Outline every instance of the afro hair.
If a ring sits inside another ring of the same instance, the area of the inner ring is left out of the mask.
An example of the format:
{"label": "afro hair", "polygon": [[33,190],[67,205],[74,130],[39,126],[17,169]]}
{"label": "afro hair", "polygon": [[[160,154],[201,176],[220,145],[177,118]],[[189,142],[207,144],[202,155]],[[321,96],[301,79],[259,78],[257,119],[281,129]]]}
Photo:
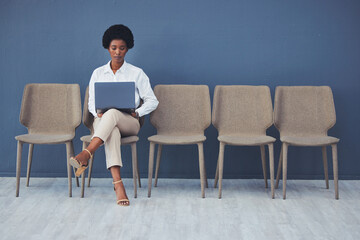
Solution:
{"label": "afro hair", "polygon": [[108,49],[112,40],[116,39],[120,39],[124,41],[125,41],[126,44],[128,49],[129,49],[133,48],[134,44],[134,40],[133,35],[131,31],[127,26],[120,24],[116,25],[113,25],[106,30],[103,36],[102,43],[104,48],[107,49]]}

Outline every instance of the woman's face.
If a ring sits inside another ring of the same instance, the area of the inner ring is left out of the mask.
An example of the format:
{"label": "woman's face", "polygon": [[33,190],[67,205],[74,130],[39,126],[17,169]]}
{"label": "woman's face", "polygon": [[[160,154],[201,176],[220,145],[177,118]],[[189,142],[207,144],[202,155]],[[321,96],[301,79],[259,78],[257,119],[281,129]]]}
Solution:
{"label": "woman's face", "polygon": [[111,41],[108,50],[110,54],[112,61],[112,62],[120,64],[124,62],[124,59],[126,54],[128,50],[126,43],[126,42],[120,39],[115,39]]}

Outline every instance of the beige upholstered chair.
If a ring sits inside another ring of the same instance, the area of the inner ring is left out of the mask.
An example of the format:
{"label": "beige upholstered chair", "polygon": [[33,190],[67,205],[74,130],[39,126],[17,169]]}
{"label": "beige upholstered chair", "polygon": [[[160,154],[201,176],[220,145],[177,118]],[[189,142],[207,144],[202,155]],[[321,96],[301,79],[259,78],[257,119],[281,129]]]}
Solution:
{"label": "beige upholstered chair", "polygon": [[328,179],[328,172],[326,150],[326,146],[331,145],[332,149],[333,165],[335,192],[335,198],[339,199],[338,186],[338,171],[337,148],[338,138],[328,136],[327,131],[335,125],[336,118],[332,92],[329,86],[294,86],[290,87],[280,86],[276,88],[274,108],[274,123],[280,134],[280,138],[282,145],[277,176],[276,187],[277,189],[282,165],[283,175],[283,198],[286,198],[287,161],[288,146],[321,146],[322,148],[324,169],[326,182],[326,188],[329,188]]}
{"label": "beige upholstered chair", "polygon": [[205,186],[207,184],[203,148],[203,142],[207,139],[204,135],[204,130],[210,125],[211,117],[211,111],[209,89],[207,85],[158,85],[154,88],[154,92],[159,101],[159,105],[155,111],[151,113],[150,118],[151,123],[157,130],[157,134],[147,138],[150,142],[149,159],[148,188],[148,197],[151,197],[151,191],[155,145],[159,144],[156,163],[155,186],[157,186],[157,180],[161,154],[162,149],[162,145],[183,145],[198,144],[199,163],[202,197],[205,198]]}
{"label": "beige upholstered chair", "polygon": [[24,143],[29,143],[29,148],[27,174],[27,186],[29,186],[30,173],[31,167],[34,144],[61,144],[65,143],[67,154],[66,158],[69,189],[69,197],[72,197],[71,170],[68,160],[74,153],[72,140],[75,135],[75,129],[81,122],[81,107],[80,88],[78,84],[27,84],[24,90],[20,115],[20,123],[28,128],[28,134],[21,135],[14,137],[17,141],[17,161],[16,176],[17,180],[16,187],[16,197],[19,197],[20,171],[21,167],[22,147]]}
{"label": "beige upholstered chair", "polygon": [[[138,164],[137,155],[136,144],[139,139],[138,136],[130,136],[126,137],[121,137],[121,145],[131,145],[132,155],[133,180],[134,182],[134,197],[137,198],[137,187],[136,178],[138,178],[139,187],[141,187],[140,176],[139,177]],[[83,122],[86,127],[89,128],[91,134],[89,135],[83,136],[80,138],[83,143],[83,150],[89,145],[92,136],[94,132],[93,125],[94,119],[93,115],[89,112],[88,108],[89,88],[87,87],[84,100],[83,115]],[[91,176],[93,163],[94,154],[89,162],[88,179],[88,187],[90,187]],[[85,174],[85,173],[84,171],[82,174],[81,197],[84,197]],[[144,121],[143,116],[140,120],[140,126],[142,126]]]}
{"label": "beige upholstered chair", "polygon": [[215,188],[219,179],[219,198],[221,198],[222,190],[223,168],[225,145],[246,146],[260,146],[264,179],[266,188],[268,187],[267,178],[265,156],[265,145],[267,145],[269,150],[269,157],[271,189],[272,198],[274,198],[274,171],[273,148],[273,143],[276,139],[266,135],[266,131],[273,123],[273,114],[271,97],[269,87],[265,86],[244,86],[235,85],[231,86],[216,86],[214,93],[212,119],[212,123],[219,132],[218,139],[220,143],[219,154],[215,178],[215,182],[214,186]]}

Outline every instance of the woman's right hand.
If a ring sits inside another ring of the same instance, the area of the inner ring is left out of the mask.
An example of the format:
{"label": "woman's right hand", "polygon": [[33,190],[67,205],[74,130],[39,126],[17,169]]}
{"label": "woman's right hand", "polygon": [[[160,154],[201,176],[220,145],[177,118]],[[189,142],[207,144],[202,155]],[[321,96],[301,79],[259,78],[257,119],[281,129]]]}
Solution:
{"label": "woman's right hand", "polygon": [[100,119],[103,115],[103,113],[97,113],[97,115]]}

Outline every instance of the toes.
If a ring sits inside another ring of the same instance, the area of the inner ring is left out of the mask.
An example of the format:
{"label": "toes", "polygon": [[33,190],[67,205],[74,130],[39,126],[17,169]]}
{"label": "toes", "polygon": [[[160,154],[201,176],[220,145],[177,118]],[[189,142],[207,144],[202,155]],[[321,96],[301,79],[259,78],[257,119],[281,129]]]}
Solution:
{"label": "toes", "polygon": [[128,201],[120,201],[118,204],[122,206],[126,206],[130,205],[130,202]]}

